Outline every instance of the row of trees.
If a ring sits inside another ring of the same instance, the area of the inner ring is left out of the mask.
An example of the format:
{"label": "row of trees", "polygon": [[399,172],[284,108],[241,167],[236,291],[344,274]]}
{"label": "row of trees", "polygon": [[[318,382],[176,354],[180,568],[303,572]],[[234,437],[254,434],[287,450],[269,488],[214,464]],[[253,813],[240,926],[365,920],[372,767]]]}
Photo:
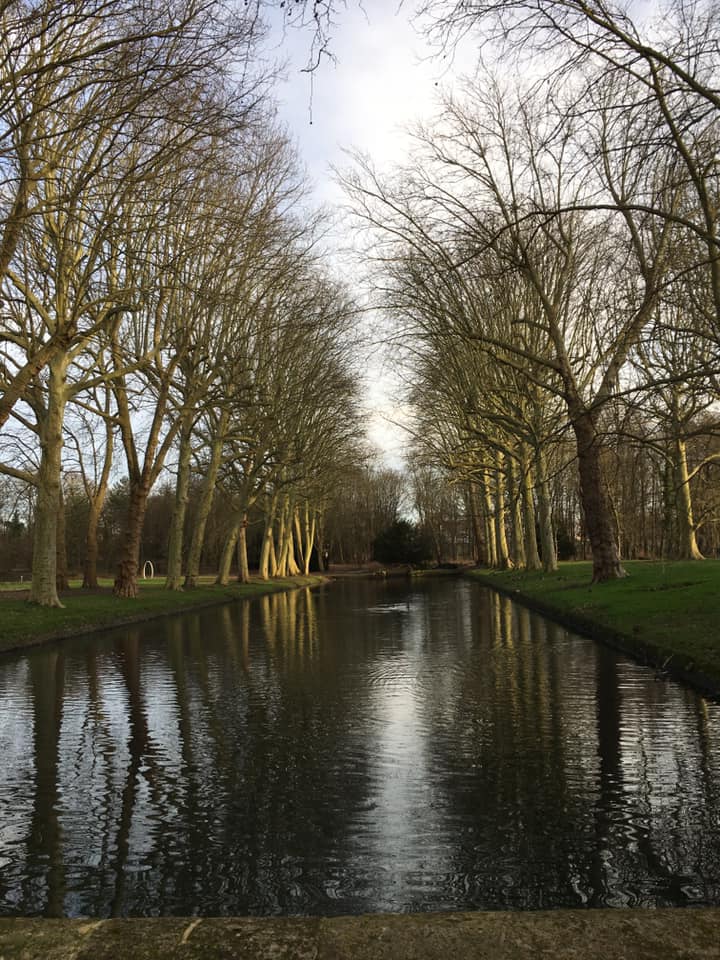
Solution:
{"label": "row of trees", "polygon": [[[720,67],[720,16],[710,0],[674,0],[659,21],[635,22],[619,6],[570,0],[452,3],[430,0],[423,7],[442,43],[452,44],[462,32],[477,35],[503,56],[503,78],[484,68],[458,94],[444,98],[437,121],[416,131],[411,163],[385,178],[362,156],[343,179],[357,214],[368,228],[376,291],[395,327],[414,405],[417,457],[464,487],[478,541],[488,562],[555,568],[558,522],[572,523],[565,534],[572,542],[588,537],[596,581],[624,576],[620,550],[700,558],[698,537],[717,547],[719,442],[720,306],[720,250],[718,246],[720,101],[713,83]],[[623,522],[631,510],[661,518],[658,530]],[[577,494],[582,516],[560,511]]]}
{"label": "row of trees", "polygon": [[[476,554],[466,506],[460,489],[447,483],[444,477],[429,470],[397,471],[368,462],[343,464],[341,473],[332,469],[322,497],[294,503],[292,557],[302,569],[321,569],[326,551],[333,565],[365,565],[371,561],[415,563],[471,560]],[[200,572],[227,580],[232,574],[247,575],[244,564],[259,569],[268,519],[268,488],[253,505],[244,504],[242,549],[233,556],[232,518],[236,493],[221,475],[208,514],[204,517],[204,499],[207,483],[202,456],[193,466],[187,488],[181,536],[183,545],[181,569],[185,572],[200,523],[204,526]],[[27,577],[31,567],[34,514],[34,488],[9,478],[0,479],[0,541],[0,579]],[[149,559],[154,573],[171,579],[174,541],[167,534],[177,524],[177,480],[167,472],[147,498],[140,540],[140,570]],[[79,471],[66,470],[63,476],[63,536],[57,564],[74,577],[84,574],[89,587],[87,532],[92,505]],[[126,477],[109,485],[95,529],[95,574],[112,570],[122,557],[130,493],[130,482]],[[316,524],[310,550],[304,551],[304,509],[306,501]],[[300,520],[300,535],[294,518]]]}
{"label": "row of trees", "polygon": [[[304,187],[292,152],[273,122],[268,75],[257,49],[263,34],[256,4],[232,9],[215,0],[190,0],[179,7],[129,0],[26,4],[12,0],[0,9],[0,170],[2,327],[0,337],[0,474],[33,491],[32,602],[59,606],[58,587],[66,585],[63,474],[84,492],[87,509],[84,564],[86,586],[97,585],[98,527],[109,488],[118,474],[127,476],[127,506],[114,590],[120,596],[135,597],[144,517],[151,491],[168,468],[174,472],[174,501],[169,533],[167,587],[194,586],[213,500],[220,490],[225,506],[225,542],[218,577],[225,581],[235,547],[246,579],[245,532],[250,509],[261,507],[265,518],[261,567],[264,576],[308,567],[318,515],[338,476],[357,459],[356,379],[349,332],[355,311],[344,289],[323,270],[319,251],[320,221],[304,207]],[[200,490],[188,544],[187,505],[193,483]]]}

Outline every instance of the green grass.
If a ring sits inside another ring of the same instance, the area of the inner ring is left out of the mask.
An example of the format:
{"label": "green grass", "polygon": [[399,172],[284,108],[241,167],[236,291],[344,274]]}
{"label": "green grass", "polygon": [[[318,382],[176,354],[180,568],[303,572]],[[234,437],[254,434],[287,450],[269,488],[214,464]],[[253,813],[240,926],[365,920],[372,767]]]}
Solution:
{"label": "green grass", "polygon": [[720,687],[720,561],[707,560],[694,562],[632,561],[623,563],[629,576],[621,580],[591,585],[591,564],[587,562],[563,562],[556,574],[518,572],[476,571],[472,574],[499,588],[523,596],[560,616],[565,622],[582,628],[591,627],[593,635],[601,635],[603,630],[626,639],[629,647],[653,654],[654,662],[664,663],[668,658],[682,670],[696,671],[706,675]]}
{"label": "green grass", "polygon": [[[165,590],[161,579],[141,583],[138,599],[119,599],[110,594],[92,594],[79,590],[79,581],[71,584],[75,588],[62,597],[64,609],[39,607],[19,598],[0,598],[0,652],[31,646],[47,640],[62,638],[191,609],[284,590],[294,587],[318,585],[324,578],[312,575],[265,581],[257,580],[245,585],[234,583],[224,587],[218,587],[207,582],[190,591],[173,592]],[[27,584],[0,584],[0,590],[27,588]],[[102,586],[111,585],[111,581],[101,581]]]}

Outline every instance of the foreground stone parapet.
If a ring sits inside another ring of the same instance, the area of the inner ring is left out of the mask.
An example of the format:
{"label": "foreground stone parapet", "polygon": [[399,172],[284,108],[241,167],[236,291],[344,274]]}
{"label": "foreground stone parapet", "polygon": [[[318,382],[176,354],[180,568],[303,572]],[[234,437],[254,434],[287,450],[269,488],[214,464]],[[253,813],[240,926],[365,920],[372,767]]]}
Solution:
{"label": "foreground stone parapet", "polygon": [[530,912],[493,912],[362,916],[338,918],[183,918],[84,920],[0,919],[0,960],[254,960],[546,960],[720,960],[720,909],[664,909],[660,910],[602,910]]}

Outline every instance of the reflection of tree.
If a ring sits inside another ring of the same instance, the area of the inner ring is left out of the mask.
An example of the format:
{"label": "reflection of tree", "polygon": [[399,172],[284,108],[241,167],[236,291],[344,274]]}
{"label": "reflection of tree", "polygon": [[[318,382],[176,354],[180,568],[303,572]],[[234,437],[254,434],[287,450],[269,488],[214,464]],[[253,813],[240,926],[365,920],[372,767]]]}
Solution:
{"label": "reflection of tree", "polygon": [[65,662],[62,652],[54,650],[30,658],[30,684],[34,715],[33,744],[35,763],[35,802],[27,846],[29,859],[34,865],[42,864],[45,871],[45,897],[40,901],[29,880],[23,899],[28,914],[39,910],[47,917],[63,917],[65,890],[65,873],[63,855],[62,833],[58,817],[60,801],[58,768],[63,707],[63,696],[65,673]]}
{"label": "reflection of tree", "polygon": [[[107,647],[94,640],[77,656],[42,650],[28,657],[37,791],[31,808],[26,879],[17,902],[23,912],[142,913],[351,913],[376,907],[529,907],[614,903],[712,902],[717,900],[720,715],[689,692],[661,682],[624,660],[468,583],[365,582],[235,604],[136,628]],[[62,691],[73,699],[73,708],[63,712]]]}
{"label": "reflection of tree", "polygon": [[612,858],[611,845],[611,830],[616,817],[616,809],[623,797],[620,736],[620,718],[621,706],[616,657],[600,654],[595,672],[596,683],[597,737],[599,760],[599,782],[594,816],[596,833],[590,873],[590,906],[605,906],[615,877],[608,876],[609,862]]}
{"label": "reflection of tree", "polygon": [[713,739],[707,727],[705,740],[693,728],[698,719],[695,694],[663,688],[649,671],[625,662],[609,649],[575,637],[518,607],[510,617],[506,600],[479,590],[470,603],[474,653],[459,671],[450,653],[447,665],[435,667],[447,679],[431,688],[425,706],[438,784],[448,821],[463,827],[447,839],[455,888],[446,894],[444,903],[461,907],[535,908],[552,905],[661,905],[716,902],[717,892],[707,880],[717,875],[720,846],[720,828],[705,783],[718,784],[718,770],[709,770]]}
{"label": "reflection of tree", "polygon": [[[91,783],[102,778],[102,782],[97,792],[100,796],[111,798],[115,794],[113,761],[115,749],[112,730],[104,704],[101,678],[101,671],[108,665],[99,657],[94,645],[86,651],[84,661],[87,678],[87,714],[83,727],[83,737],[79,747],[81,754],[76,761],[78,768],[87,767],[89,762],[92,766],[91,770],[84,769],[83,774]],[[85,912],[95,916],[102,915],[107,908],[107,868],[111,862],[110,851],[112,843],[111,808],[110,803],[103,803],[99,810],[93,810],[95,823],[94,842],[99,844],[99,855],[100,867],[92,887],[91,907]],[[83,797],[85,809],[88,802]]]}
{"label": "reflection of tree", "polygon": [[125,785],[121,794],[120,815],[117,827],[113,869],[115,879],[109,914],[114,917],[122,915],[126,908],[126,885],[127,869],[130,851],[130,831],[138,792],[143,760],[149,759],[150,743],[145,702],[141,681],[140,630],[131,630],[125,641],[117,645],[121,672],[126,688],[128,700],[129,739],[128,744],[129,760],[125,778]]}
{"label": "reflection of tree", "polygon": [[448,822],[462,824],[462,829],[449,838],[450,871],[455,886],[444,894],[449,905],[488,908],[530,908],[579,902],[572,890],[572,864],[564,837],[583,833],[583,809],[568,783],[562,716],[562,692],[555,648],[547,641],[542,620],[494,593],[479,593],[470,599],[473,655],[460,660],[459,637],[449,642],[447,675],[454,678],[455,690],[444,691],[442,703],[435,700],[432,689],[426,707],[432,727],[428,742],[445,745],[447,752],[436,755],[430,766],[440,774],[436,789],[442,793]]}

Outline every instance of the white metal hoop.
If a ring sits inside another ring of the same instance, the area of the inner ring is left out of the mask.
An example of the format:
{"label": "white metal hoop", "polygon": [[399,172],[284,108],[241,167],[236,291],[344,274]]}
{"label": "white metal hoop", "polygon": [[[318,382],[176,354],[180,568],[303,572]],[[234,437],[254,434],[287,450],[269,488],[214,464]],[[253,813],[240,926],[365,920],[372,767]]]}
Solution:
{"label": "white metal hoop", "polygon": [[[154,579],[154,566],[150,560],[146,560],[142,568],[142,574],[141,572],[142,579]],[[148,573],[148,567],[149,569],[149,576]]]}

